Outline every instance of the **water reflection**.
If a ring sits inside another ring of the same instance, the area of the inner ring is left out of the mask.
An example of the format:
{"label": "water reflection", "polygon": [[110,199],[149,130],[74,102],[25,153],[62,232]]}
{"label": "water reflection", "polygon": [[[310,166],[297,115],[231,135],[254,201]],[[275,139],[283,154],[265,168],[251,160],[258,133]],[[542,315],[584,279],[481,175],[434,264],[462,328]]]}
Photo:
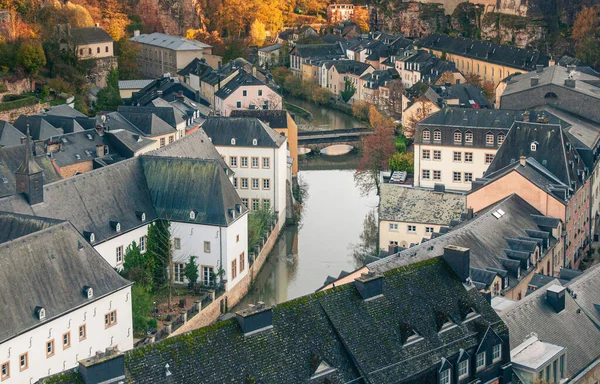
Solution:
{"label": "water reflection", "polygon": [[342,270],[353,271],[364,263],[370,250],[375,250],[377,243],[377,221],[375,211],[378,200],[374,192],[364,197],[354,185],[353,170],[327,170],[323,171],[301,171],[300,175],[308,187],[310,193],[304,204],[302,226],[299,230],[295,227],[288,227],[277,242],[275,247],[255,281],[253,288],[237,308],[244,307],[248,304],[263,301],[269,304],[273,304],[292,299],[312,292],[321,287],[328,275],[337,276]]}
{"label": "water reflection", "polygon": [[296,120],[301,129],[339,129],[365,127],[365,124],[355,119],[351,116],[340,111],[319,106],[311,102],[304,100],[286,96],[286,101],[287,101],[311,112],[313,116],[313,120],[309,122],[303,119],[299,116],[296,116]]}

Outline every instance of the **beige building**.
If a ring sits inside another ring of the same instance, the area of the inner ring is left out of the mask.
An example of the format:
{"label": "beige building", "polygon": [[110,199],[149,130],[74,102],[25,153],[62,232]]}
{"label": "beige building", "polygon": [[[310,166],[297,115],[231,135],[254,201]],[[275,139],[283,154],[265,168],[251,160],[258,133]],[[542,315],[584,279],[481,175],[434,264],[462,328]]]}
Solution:
{"label": "beige building", "polygon": [[280,63],[280,53],[284,44],[275,44],[270,46],[259,48],[258,51],[258,66],[270,68],[276,66]]}
{"label": "beige building", "polygon": [[371,65],[351,60],[328,61],[324,67],[327,71],[322,74],[325,78],[324,84],[321,84],[321,87],[327,88],[336,96],[340,97],[345,88],[347,79],[356,90],[349,102],[352,103],[363,99],[363,87],[361,87],[361,77],[367,74],[375,72],[375,70]]}
{"label": "beige building", "polygon": [[511,74],[535,71],[537,64],[545,67],[550,64],[550,59],[538,51],[497,44],[490,41],[483,41],[437,34],[433,34],[423,38],[419,42],[419,46],[430,51],[438,57],[444,56],[447,61],[453,62],[458,70],[462,72],[465,76],[471,74],[479,75],[483,81],[491,82],[495,85]]}
{"label": "beige building", "polygon": [[72,49],[76,54],[78,60],[93,59],[110,58],[114,57],[114,41],[110,35],[102,28],[97,23],[95,27],[72,28],[68,24],[58,26],[61,37],[60,46],[61,50]]}
{"label": "beige building", "polygon": [[461,213],[465,212],[466,196],[462,194],[432,191],[387,183],[381,183],[379,211],[379,248],[385,250],[394,245],[406,248],[419,244],[425,239],[430,239],[433,234],[440,232],[440,228],[449,226],[452,220],[460,219]]}
{"label": "beige building", "polygon": [[184,38],[155,32],[151,34],[139,34],[139,31],[135,31],[134,36],[130,40],[138,44],[140,51],[138,55],[138,61],[141,72],[146,76],[150,78],[156,78],[161,76],[166,73],[170,73],[174,76],[180,70],[184,68],[192,61],[196,58],[205,60],[207,64],[214,68],[219,68],[221,61],[221,57],[212,54],[212,47],[199,41]]}
{"label": "beige building", "polygon": [[118,83],[120,97],[123,99],[128,99],[132,97],[133,93],[138,92],[155,80],[149,79],[144,80],[119,80]]}
{"label": "beige building", "polygon": [[368,10],[368,6],[356,6],[352,4],[329,4],[327,8],[327,21],[331,24],[335,24],[351,19],[354,14],[355,7],[362,8]]}

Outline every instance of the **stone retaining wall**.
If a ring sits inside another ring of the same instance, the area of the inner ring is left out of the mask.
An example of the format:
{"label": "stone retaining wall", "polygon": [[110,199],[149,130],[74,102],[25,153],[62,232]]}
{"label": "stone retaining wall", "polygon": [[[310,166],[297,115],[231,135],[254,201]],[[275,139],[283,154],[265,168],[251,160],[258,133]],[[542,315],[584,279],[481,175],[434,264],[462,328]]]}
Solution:
{"label": "stone retaining wall", "polygon": [[33,115],[38,114],[44,109],[49,107],[48,103],[41,104],[39,103],[32,105],[26,106],[19,108],[12,109],[5,111],[0,111],[0,120],[9,121],[7,122],[14,123],[20,115]]}
{"label": "stone retaining wall", "polygon": [[227,301],[228,308],[232,308],[247,294],[252,282],[260,271],[273,247],[280,233],[279,225],[275,225],[274,229],[265,243],[258,256],[255,260],[247,275],[232,289],[216,299],[210,304],[201,310],[201,312],[186,321],[187,322],[171,334],[170,337],[182,334],[214,323],[221,315],[221,303]]}

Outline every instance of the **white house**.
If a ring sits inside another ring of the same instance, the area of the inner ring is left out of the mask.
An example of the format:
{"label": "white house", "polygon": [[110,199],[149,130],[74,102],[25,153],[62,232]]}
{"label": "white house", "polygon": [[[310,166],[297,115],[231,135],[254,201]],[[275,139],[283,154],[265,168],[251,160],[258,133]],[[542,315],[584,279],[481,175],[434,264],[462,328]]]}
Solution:
{"label": "white house", "polygon": [[[177,282],[185,282],[181,277],[182,266],[192,256],[197,256],[197,264],[215,271],[221,267],[226,271],[225,278],[228,290],[247,273],[247,210],[231,184],[228,174],[229,170],[203,131],[199,130],[162,149],[89,172],[80,176],[45,185],[42,193],[34,187],[30,191],[0,199],[0,211],[9,211],[70,221],[73,225],[113,268],[122,269],[127,248],[134,240],[145,252],[148,225],[159,219],[170,220]],[[32,169],[28,177],[32,185],[40,187],[39,171]],[[206,284],[213,283],[211,275],[205,276],[201,267],[200,282]]]}
{"label": "white house", "polygon": [[288,142],[286,136],[277,132],[256,118],[230,118],[214,117],[206,120],[202,127],[228,165],[234,171],[233,183],[244,205],[253,211],[262,208],[270,209],[278,215],[278,224],[283,227],[286,216],[286,196],[288,176]]}
{"label": "white house", "polygon": [[230,112],[235,109],[282,109],[282,97],[274,90],[265,83],[251,74],[240,69],[238,75],[226,84],[221,87],[215,94],[215,102],[214,109],[216,114],[222,116],[229,116]]}
{"label": "white house", "polygon": [[43,377],[76,367],[78,362],[108,348],[114,348],[125,351],[133,348],[132,310],[131,301],[131,283],[121,277],[85,240],[69,222],[3,212],[0,216],[0,227],[4,229],[0,234],[0,300],[4,308],[4,320],[0,330],[0,382],[8,384],[32,383]]}

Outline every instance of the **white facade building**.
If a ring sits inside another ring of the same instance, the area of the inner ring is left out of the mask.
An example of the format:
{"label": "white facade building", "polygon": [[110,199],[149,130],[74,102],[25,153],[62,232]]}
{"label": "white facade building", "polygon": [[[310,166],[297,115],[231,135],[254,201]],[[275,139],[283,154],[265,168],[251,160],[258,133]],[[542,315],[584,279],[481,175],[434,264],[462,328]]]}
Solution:
{"label": "white facade building", "polygon": [[222,116],[229,116],[232,110],[239,109],[282,109],[282,98],[279,94],[266,84],[252,75],[242,70],[241,69],[239,74],[226,84],[221,87],[215,94],[215,102],[214,109],[216,114]]}
{"label": "white facade building", "polygon": [[43,377],[76,367],[79,361],[107,348],[115,348],[122,352],[133,348],[132,308],[131,303],[131,283],[120,277],[84,239],[69,222],[4,213],[0,217],[0,226],[16,229],[0,236],[3,246],[0,252],[0,262],[3,266],[0,271],[0,301],[9,306],[5,308],[6,321],[0,330],[0,377],[1,383],[32,383]]}
{"label": "white facade building", "polygon": [[278,214],[278,225],[283,226],[286,218],[286,199],[288,175],[288,158],[287,137],[276,132],[256,118],[208,118],[202,127],[223,158],[234,172],[233,184],[244,204],[252,211],[262,208],[267,208]]}

